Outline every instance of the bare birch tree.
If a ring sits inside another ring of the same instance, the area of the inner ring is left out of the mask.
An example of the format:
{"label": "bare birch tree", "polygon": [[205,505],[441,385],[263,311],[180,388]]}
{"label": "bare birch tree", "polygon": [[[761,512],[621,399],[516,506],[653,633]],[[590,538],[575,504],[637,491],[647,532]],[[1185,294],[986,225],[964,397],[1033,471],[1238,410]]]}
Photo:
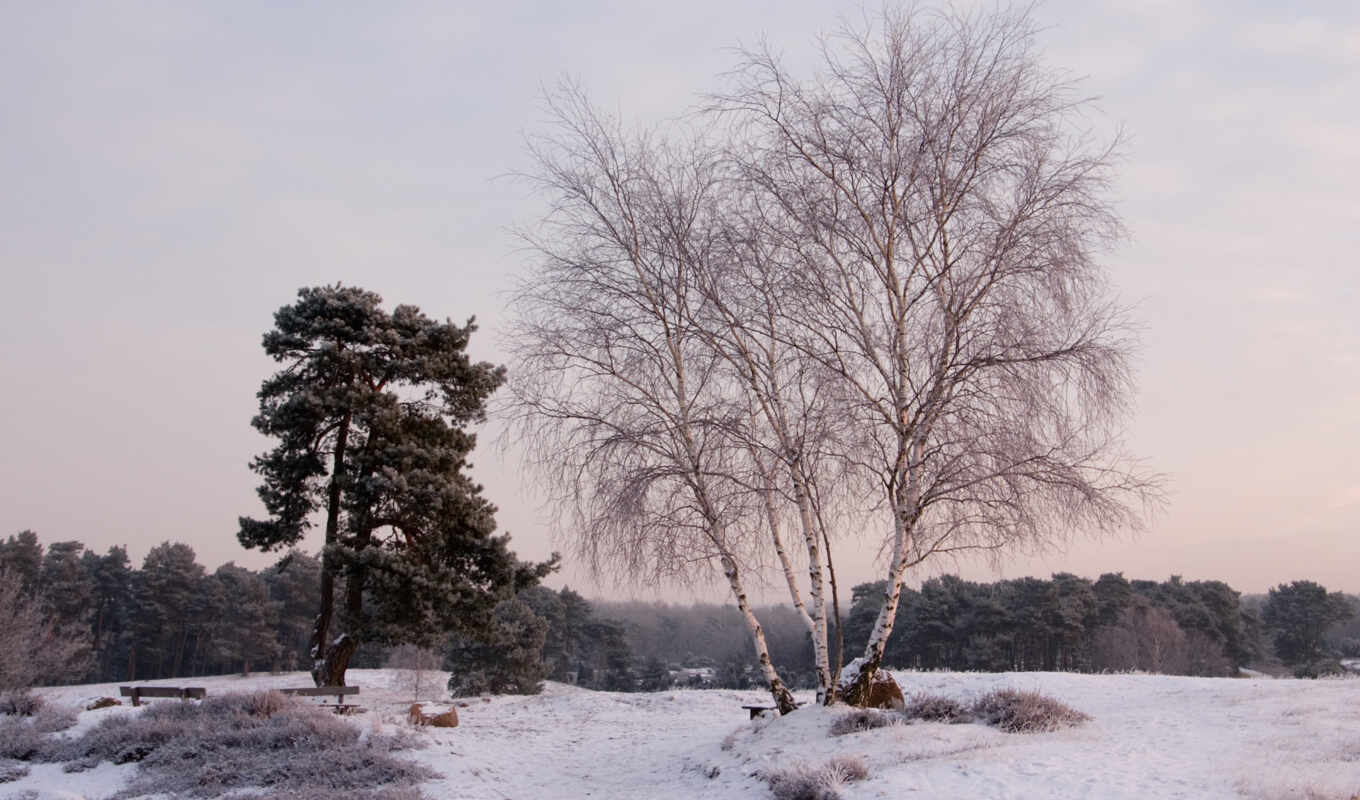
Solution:
{"label": "bare birch tree", "polygon": [[75,624],[62,624],[44,600],[25,589],[22,577],[18,572],[7,568],[0,568],[0,608],[6,609],[6,623],[0,631],[0,691],[29,688],[41,682],[51,685],[77,679],[85,675],[91,658],[87,629]]}
{"label": "bare birch tree", "polygon": [[[837,477],[835,458],[839,405],[833,397],[838,388],[821,367],[787,343],[782,270],[788,262],[778,259],[779,245],[764,234],[759,216],[749,214],[749,199],[739,197],[740,183],[728,183],[721,209],[723,247],[701,266],[702,312],[695,321],[698,329],[727,363],[736,392],[744,393],[750,410],[747,428],[738,430],[751,458],[752,489],[759,494],[769,539],[793,604],[811,636],[819,702],[834,701],[834,675],[840,664],[832,666],[828,636],[828,583],[835,579],[830,560],[831,537],[820,501],[832,491]],[[807,577],[806,598],[793,561],[784,541],[783,527],[791,524],[801,543]]]}
{"label": "bare birch tree", "polygon": [[724,382],[724,361],[694,324],[700,303],[699,271],[720,239],[710,214],[722,171],[711,150],[700,145],[679,147],[644,136],[629,137],[594,111],[580,91],[569,87],[549,100],[557,125],[555,135],[536,146],[537,180],[552,200],[552,213],[531,240],[541,258],[514,298],[518,322],[512,338],[516,361],[511,380],[514,413],[545,482],[574,514],[569,526],[579,551],[595,569],[623,576],[669,579],[712,564],[720,569],[749,628],[763,676],[780,711],[791,711],[796,704],[771,663],[763,632],[748,601],[745,572],[756,549],[751,536],[750,491],[737,479],[745,454],[731,434],[747,413]]}
{"label": "bare birch tree", "polygon": [[877,488],[890,525],[886,599],[857,669],[847,669],[848,700],[859,698],[881,662],[907,569],[937,553],[1050,539],[1075,530],[1105,530],[1136,523],[1135,507],[1156,495],[1156,485],[1123,454],[1119,425],[1130,388],[1127,362],[1131,339],[1096,259],[1120,231],[1106,195],[1112,149],[1092,146],[1076,127],[1085,104],[1041,66],[1034,51],[1034,27],[1024,13],[939,14],[915,9],[885,12],[874,24],[826,40],[820,75],[801,81],[768,50],[747,52],[731,89],[717,99],[717,109],[735,124],[732,154],[765,217],[765,233],[784,248],[782,338],[840,382],[855,436],[845,443],[844,459]]}

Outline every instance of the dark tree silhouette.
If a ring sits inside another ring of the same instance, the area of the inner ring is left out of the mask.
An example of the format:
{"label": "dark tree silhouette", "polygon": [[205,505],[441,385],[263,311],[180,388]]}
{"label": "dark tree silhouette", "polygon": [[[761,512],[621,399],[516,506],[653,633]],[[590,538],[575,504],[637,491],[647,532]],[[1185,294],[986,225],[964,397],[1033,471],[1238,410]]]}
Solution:
{"label": "dark tree silhouette", "polygon": [[[467,459],[476,440],[465,428],[483,420],[486,400],[503,381],[503,369],[469,360],[465,350],[475,326],[433,321],[409,304],[385,312],[377,293],[338,285],[299,290],[297,303],[278,309],[274,329],[264,335],[264,350],[284,367],[264,382],[259,392],[260,410],[252,424],[279,444],[251,463],[264,480],[258,491],[270,516],[263,520],[241,517],[238,537],[245,547],[266,550],[295,546],[309,527],[312,512],[325,512],[325,530],[319,611],[311,639],[312,674],[317,685],[343,685],[345,669],[363,637],[391,643],[431,644],[450,629],[475,630],[488,626],[495,603],[516,589],[533,584],[556,564],[521,564],[508,549],[508,536],[495,536],[494,508],[466,474]],[[337,578],[344,578],[344,602],[336,615]]]}

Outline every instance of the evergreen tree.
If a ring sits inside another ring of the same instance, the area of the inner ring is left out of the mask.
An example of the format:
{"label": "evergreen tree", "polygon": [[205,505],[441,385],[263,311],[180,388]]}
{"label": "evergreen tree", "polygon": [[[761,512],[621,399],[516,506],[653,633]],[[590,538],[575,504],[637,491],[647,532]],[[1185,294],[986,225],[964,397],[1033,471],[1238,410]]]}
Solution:
{"label": "evergreen tree", "polygon": [[568,640],[570,634],[565,616],[565,606],[559,593],[542,586],[536,586],[521,592],[518,596],[546,625],[542,657],[545,677],[558,681],[567,681],[571,665],[571,655],[574,651]]}
{"label": "evergreen tree", "polygon": [[628,643],[623,625],[615,620],[597,618],[592,614],[582,626],[580,656],[579,683],[585,687],[613,691],[634,691],[636,687],[636,677],[633,671],[633,655]]}
{"label": "evergreen tree", "polygon": [[449,693],[455,697],[482,694],[536,694],[541,692],[544,677],[543,648],[548,625],[520,598],[511,598],[496,605],[492,625],[474,638],[467,635],[455,635],[447,651],[445,666],[451,673],[448,685]]}
{"label": "evergreen tree", "polygon": [[220,595],[224,603],[224,614],[219,618],[229,621],[214,639],[232,668],[239,663],[241,672],[248,675],[253,666],[272,665],[276,660],[280,647],[275,628],[282,604],[271,600],[267,583],[260,575],[228,562],[217,569],[213,576],[214,582],[220,586]]}
{"label": "evergreen tree", "polygon": [[49,545],[40,570],[41,584],[48,607],[60,625],[87,626],[93,610],[94,582],[81,557],[84,546],[78,541],[54,542]]}
{"label": "evergreen tree", "polygon": [[90,621],[94,651],[93,658],[95,673],[98,679],[109,681],[128,678],[128,653],[131,646],[134,574],[125,547],[114,546],[102,557],[86,549],[82,557],[86,573],[90,576],[93,584],[92,612]]}
{"label": "evergreen tree", "polygon": [[1328,593],[1324,586],[1311,581],[1301,580],[1270,590],[1263,609],[1263,620],[1274,632],[1273,640],[1276,654],[1285,664],[1294,666],[1297,675],[1315,677],[1318,673],[1318,665],[1326,654],[1323,647],[1324,635],[1330,626],[1350,618],[1354,611],[1344,596],[1339,592]]}
{"label": "evergreen tree", "polygon": [[670,672],[665,663],[653,655],[644,662],[639,675],[639,688],[643,691],[662,691],[670,688],[674,682]]}
{"label": "evergreen tree", "polygon": [[275,629],[280,648],[278,668],[292,670],[305,661],[316,609],[316,587],[320,584],[321,561],[298,550],[291,550],[273,566],[265,570],[262,576],[268,586],[271,602],[279,604]]}
{"label": "evergreen tree", "polygon": [[[450,628],[471,634],[488,626],[496,603],[515,589],[527,587],[552,568],[553,563],[533,566],[518,562],[508,548],[508,536],[495,537],[494,509],[465,471],[476,438],[464,428],[483,419],[486,399],[503,382],[503,369],[470,361],[465,352],[474,326],[434,322],[411,305],[384,312],[379,295],[356,288],[337,286],[301,289],[296,303],[279,309],[263,343],[267,355],[285,366],[261,385],[255,428],[280,443],[251,463],[264,480],[258,491],[270,516],[263,520],[241,517],[238,537],[245,547],[269,550],[293,546],[304,536],[312,511],[324,511],[326,520],[319,610],[311,637],[312,674],[317,685],[343,685],[345,671],[362,638],[375,638],[386,643],[430,644]],[[336,581],[343,575],[346,595],[336,618]]]}
{"label": "evergreen tree", "polygon": [[1097,625],[1114,625],[1126,607],[1130,605],[1133,595],[1133,591],[1129,581],[1124,578],[1122,573],[1104,573],[1096,580],[1092,587],[1096,600]]}
{"label": "evergreen tree", "polygon": [[196,562],[196,556],[192,548],[182,543],[163,542],[150,550],[144,560],[135,585],[135,621],[134,626],[136,657],[142,677],[172,677],[184,674],[186,655],[190,655],[191,636],[205,615],[202,584],[206,576],[204,568]]}
{"label": "evergreen tree", "polygon": [[31,592],[36,588],[41,572],[43,552],[36,533],[31,530],[25,530],[0,543],[0,569],[5,569],[18,577],[25,591]]}

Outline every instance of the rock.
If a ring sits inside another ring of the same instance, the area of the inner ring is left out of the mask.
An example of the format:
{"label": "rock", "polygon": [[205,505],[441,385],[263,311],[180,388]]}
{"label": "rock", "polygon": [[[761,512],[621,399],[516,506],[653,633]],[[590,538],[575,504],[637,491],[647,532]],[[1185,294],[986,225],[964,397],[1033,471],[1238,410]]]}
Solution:
{"label": "rock", "polygon": [[422,704],[412,704],[408,711],[408,719],[411,724],[419,726],[428,726],[444,728],[458,727],[459,722],[456,709],[452,708],[445,712],[433,715],[424,714]]}
{"label": "rock", "polygon": [[451,728],[459,726],[459,721],[456,709],[451,708],[446,712],[429,717],[429,723],[432,727]]}
{"label": "rock", "polygon": [[900,710],[905,709],[905,700],[902,691],[888,671],[876,670],[866,690],[862,682],[858,680],[846,690],[842,698],[847,704],[858,707]]}

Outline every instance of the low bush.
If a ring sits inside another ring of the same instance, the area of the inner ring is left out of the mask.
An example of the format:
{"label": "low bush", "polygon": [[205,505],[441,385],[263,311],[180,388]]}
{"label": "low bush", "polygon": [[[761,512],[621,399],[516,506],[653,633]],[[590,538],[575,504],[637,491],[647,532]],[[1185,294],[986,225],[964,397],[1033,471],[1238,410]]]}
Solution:
{"label": "low bush", "polygon": [[819,768],[811,768],[801,765],[787,769],[768,772],[762,776],[769,785],[776,800],[841,800],[840,789],[847,783],[863,780],[868,777],[868,768],[862,758],[841,755]]}
{"label": "low bush", "polygon": [[842,800],[838,787],[829,784],[819,770],[810,769],[805,767],[796,767],[786,770],[776,771],[765,776],[775,800]]}
{"label": "low bush", "polygon": [[1346,675],[1347,671],[1338,660],[1329,658],[1319,658],[1295,666],[1293,672],[1295,678],[1315,678]]}
{"label": "low bush", "polygon": [[[409,800],[421,796],[412,784],[432,776],[428,770],[390,755],[410,741],[374,733],[362,738],[358,728],[329,712],[297,702],[276,692],[218,695],[199,703],[165,703],[149,706],[142,714],[106,718],[79,738],[51,741],[43,759],[53,761],[138,763],[140,768],[125,792],[132,796],[142,793],[207,797],[237,790],[261,790],[265,797],[360,797],[382,796],[391,800]],[[385,795],[372,794],[383,786]]]}
{"label": "low bush", "polygon": [[918,693],[908,700],[903,713],[906,719],[933,722],[961,723],[973,721],[972,715],[965,705],[954,699],[940,695]]}
{"label": "low bush", "polygon": [[6,715],[0,717],[0,759],[30,760],[39,754],[43,745],[43,737],[28,720],[18,716]]}
{"label": "low bush", "polygon": [[43,707],[43,698],[25,689],[0,692],[0,715],[13,716],[33,716]]}
{"label": "low bush", "polygon": [[424,800],[424,796],[418,789],[408,786],[401,787],[385,787],[374,790],[334,790],[314,788],[293,789],[259,794],[251,793],[233,795],[233,800]]}
{"label": "low bush", "polygon": [[65,706],[60,705],[46,704],[33,716],[31,724],[38,733],[52,733],[69,729],[75,725],[78,720],[78,710]]}
{"label": "low bush", "polygon": [[857,756],[838,756],[830,761],[823,769],[834,782],[841,784],[860,781],[866,779],[869,774],[867,763],[861,758]]}
{"label": "low bush", "polygon": [[830,735],[835,736],[845,735],[888,726],[901,723],[901,716],[873,709],[857,709],[842,715],[834,720],[829,730]]}
{"label": "low bush", "polygon": [[978,717],[1004,731],[1013,733],[1046,732],[1078,724],[1090,718],[1086,715],[1054,699],[1033,691],[1023,691],[1011,689],[1003,689],[993,691],[979,698],[972,709]]}
{"label": "low bush", "polygon": [[0,784],[16,781],[29,775],[29,767],[21,762],[5,760],[7,761],[0,761]]}

